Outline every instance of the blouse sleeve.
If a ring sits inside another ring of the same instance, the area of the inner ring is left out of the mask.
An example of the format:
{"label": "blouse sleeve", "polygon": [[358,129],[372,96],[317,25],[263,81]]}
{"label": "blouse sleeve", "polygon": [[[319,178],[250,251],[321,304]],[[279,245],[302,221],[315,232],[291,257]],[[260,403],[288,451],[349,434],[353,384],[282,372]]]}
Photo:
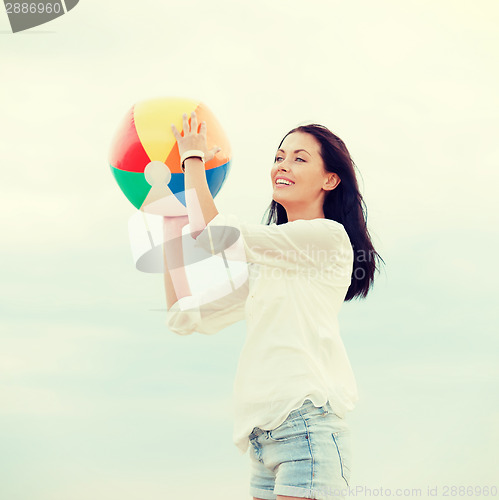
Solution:
{"label": "blouse sleeve", "polygon": [[350,285],[353,261],[353,250],[347,233],[342,224],[332,220],[320,218],[309,220],[301,219],[278,225],[248,224],[240,221],[235,215],[218,213],[197,237],[196,244],[213,254],[220,253],[223,248],[227,259],[243,260],[247,263],[252,263],[298,271],[320,270],[329,281],[341,286]]}
{"label": "blouse sleeve", "polygon": [[167,312],[166,324],[171,331],[180,335],[188,335],[194,332],[205,334],[214,334],[226,327],[245,318],[245,306],[249,288],[249,278],[242,284],[235,289],[227,284],[215,286],[197,295],[180,298]]}

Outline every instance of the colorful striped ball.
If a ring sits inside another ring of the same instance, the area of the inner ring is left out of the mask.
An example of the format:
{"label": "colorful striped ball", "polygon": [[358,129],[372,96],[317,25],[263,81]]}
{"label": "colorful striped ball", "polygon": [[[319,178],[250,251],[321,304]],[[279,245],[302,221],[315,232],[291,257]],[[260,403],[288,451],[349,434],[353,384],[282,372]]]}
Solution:
{"label": "colorful striped ball", "polygon": [[163,162],[168,168],[171,174],[167,187],[185,207],[185,195],[184,174],[181,169],[178,146],[171,128],[173,123],[183,136],[183,124],[182,115],[187,112],[190,126],[190,116],[192,111],[196,112],[199,125],[204,120],[207,125],[207,145],[208,151],[217,145],[222,148],[213,159],[205,163],[207,181],[211,193],[214,198],[224,183],[230,169],[231,149],[228,139],[217,119],[205,104],[199,101],[185,98],[170,97],[152,99],[136,103],[128,112],[122,121],[116,133],[111,147],[110,158],[111,171],[120,188],[128,199],[137,209],[141,208],[151,188],[144,173],[149,162]]}

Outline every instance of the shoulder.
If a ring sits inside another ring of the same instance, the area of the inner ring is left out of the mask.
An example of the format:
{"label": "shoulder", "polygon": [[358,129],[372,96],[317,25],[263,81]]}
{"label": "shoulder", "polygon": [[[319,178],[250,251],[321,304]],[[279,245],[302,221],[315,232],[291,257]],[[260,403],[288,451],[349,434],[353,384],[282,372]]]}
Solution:
{"label": "shoulder", "polygon": [[295,241],[299,241],[304,245],[311,245],[322,248],[329,248],[340,249],[348,253],[351,249],[350,240],[344,226],[340,223],[331,219],[321,218],[307,220],[305,219],[299,219],[276,226],[282,230],[282,235]]}
{"label": "shoulder", "polygon": [[285,224],[295,224],[297,228],[302,228],[305,230],[307,229],[321,233],[329,233],[329,234],[348,238],[348,235],[343,225],[340,223],[334,220],[326,218],[317,218],[309,220],[299,219]]}
{"label": "shoulder", "polygon": [[309,221],[314,228],[316,233],[326,246],[340,251],[346,255],[353,254],[353,248],[348,234],[343,224],[331,219],[323,218],[320,218]]}

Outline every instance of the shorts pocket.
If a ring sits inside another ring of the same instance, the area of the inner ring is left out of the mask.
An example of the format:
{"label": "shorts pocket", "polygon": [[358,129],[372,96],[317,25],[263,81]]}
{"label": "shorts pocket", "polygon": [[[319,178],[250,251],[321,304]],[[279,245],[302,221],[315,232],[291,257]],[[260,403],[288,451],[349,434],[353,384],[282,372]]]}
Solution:
{"label": "shorts pocket", "polygon": [[249,446],[250,450],[249,451],[250,459],[263,463],[262,457],[261,448],[257,441],[253,439],[249,439]]}
{"label": "shorts pocket", "polygon": [[341,470],[341,474],[346,483],[347,486],[349,486],[351,470],[351,455],[350,430],[339,430],[339,431],[331,433],[332,441],[333,439],[334,446],[338,454]]}

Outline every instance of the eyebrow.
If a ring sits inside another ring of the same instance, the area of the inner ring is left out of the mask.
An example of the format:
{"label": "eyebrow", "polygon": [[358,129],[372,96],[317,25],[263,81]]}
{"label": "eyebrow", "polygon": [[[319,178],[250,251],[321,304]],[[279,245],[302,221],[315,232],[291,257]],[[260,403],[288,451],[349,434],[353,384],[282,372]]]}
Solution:
{"label": "eyebrow", "polygon": [[[309,153],[304,149],[297,149],[299,150],[295,150],[294,153],[297,153],[303,151],[310,155],[311,157],[310,153]],[[278,149],[277,151],[280,151],[284,153],[286,152],[282,149]]]}

